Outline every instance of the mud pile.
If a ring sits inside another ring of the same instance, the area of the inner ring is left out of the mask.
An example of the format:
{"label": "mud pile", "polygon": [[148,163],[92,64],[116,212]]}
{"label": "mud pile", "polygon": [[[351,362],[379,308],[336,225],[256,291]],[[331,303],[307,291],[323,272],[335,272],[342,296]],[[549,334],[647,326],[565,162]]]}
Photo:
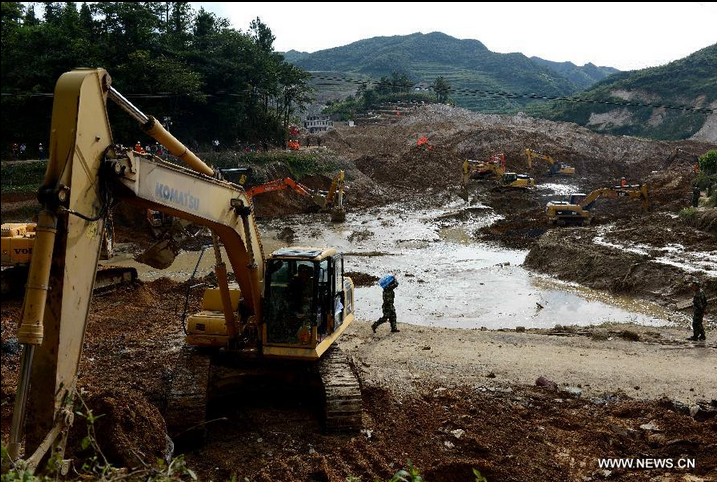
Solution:
{"label": "mud pile", "polygon": [[[250,480],[263,481],[286,480],[309,480],[342,481],[350,477],[386,480],[410,461],[428,481],[458,481],[473,480],[473,468],[477,469],[489,480],[513,481],[536,480],[580,480],[587,477],[604,477],[605,473],[597,466],[597,457],[635,457],[637,453],[659,458],[677,458],[686,453],[700,462],[693,475],[707,475],[717,468],[717,458],[711,449],[715,441],[715,419],[699,422],[676,410],[670,400],[646,402],[613,398],[614,403],[559,396],[547,390],[528,389],[508,394],[492,394],[466,388],[449,389],[428,384],[423,387],[419,396],[399,403],[390,391],[375,389],[365,391],[365,415],[366,429],[362,436],[340,440],[307,436],[294,432],[287,433],[283,447],[256,473],[246,466]],[[617,470],[609,474],[613,480],[633,480],[634,473]],[[219,475],[230,476],[220,469]]]}
{"label": "mud pile", "polygon": [[[526,267],[554,275],[564,280],[576,282],[592,288],[605,290],[617,294],[626,294],[659,302],[672,301],[689,296],[689,285],[686,279],[688,272],[677,267],[656,262],[653,256],[592,244],[592,232],[578,228],[549,231],[538,239],[537,243],[530,251],[524,262]],[[705,288],[710,294],[717,290],[717,278],[705,277]]]}

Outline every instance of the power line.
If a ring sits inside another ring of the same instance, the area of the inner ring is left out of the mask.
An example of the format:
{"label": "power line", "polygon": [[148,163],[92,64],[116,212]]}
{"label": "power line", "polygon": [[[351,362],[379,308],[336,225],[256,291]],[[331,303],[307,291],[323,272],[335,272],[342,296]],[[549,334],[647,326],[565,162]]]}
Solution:
{"label": "power line", "polygon": [[[633,102],[623,102],[589,99],[577,97],[555,96],[532,93],[518,93],[498,91],[458,88],[449,88],[442,92],[468,97],[485,98],[525,99],[596,104],[623,107],[652,108],[660,108],[685,112],[690,112],[709,115],[714,113],[713,109],[708,107],[702,108],[680,105]],[[127,98],[150,99],[157,99],[187,96],[216,97],[246,97],[251,93],[237,93],[221,91],[214,93],[193,92],[183,93],[171,93],[167,92],[149,93],[132,93],[124,94]],[[339,82],[368,86],[375,85],[394,87],[400,87],[410,89],[420,85],[416,83],[405,83],[389,81],[364,80],[341,77],[335,77],[311,74],[313,78],[320,80]],[[49,98],[53,97],[53,93],[17,93],[1,92],[1,97],[42,97]],[[429,86],[428,90],[435,92],[434,88]],[[318,84],[326,86],[335,84]]]}

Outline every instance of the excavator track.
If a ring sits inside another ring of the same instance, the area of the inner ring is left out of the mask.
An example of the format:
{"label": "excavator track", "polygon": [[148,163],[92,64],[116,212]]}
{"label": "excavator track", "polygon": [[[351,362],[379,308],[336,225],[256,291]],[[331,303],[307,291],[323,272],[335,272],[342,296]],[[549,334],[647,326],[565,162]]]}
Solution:
{"label": "excavator track", "polygon": [[211,364],[211,355],[188,345],[184,345],[181,350],[174,369],[168,400],[165,418],[169,435],[175,442],[184,445],[200,445],[204,443],[206,436],[206,416],[208,387]]}
{"label": "excavator track", "polygon": [[325,427],[328,432],[358,432],[362,427],[362,399],[359,381],[351,366],[347,357],[339,348],[334,346],[327,351],[319,362],[319,372],[321,379],[324,397],[325,419]]}

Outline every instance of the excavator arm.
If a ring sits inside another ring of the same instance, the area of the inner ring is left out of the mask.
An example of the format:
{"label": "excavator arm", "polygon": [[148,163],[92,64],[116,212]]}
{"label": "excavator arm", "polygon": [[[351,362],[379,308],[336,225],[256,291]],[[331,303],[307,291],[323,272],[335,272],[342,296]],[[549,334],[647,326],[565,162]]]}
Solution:
{"label": "excavator arm", "polygon": [[251,199],[260,194],[290,188],[300,194],[308,197],[321,209],[330,209],[332,214],[332,221],[337,222],[341,222],[345,220],[344,200],[344,171],[340,171],[334,178],[328,191],[315,191],[302,184],[295,181],[291,178],[285,178],[272,181],[249,188],[246,192],[247,197]]}
{"label": "excavator arm", "polygon": [[251,199],[259,194],[281,190],[289,188],[302,195],[308,197],[320,207],[323,208],[326,204],[326,199],[309,188],[300,183],[296,182],[292,178],[288,178],[279,179],[251,187],[246,192],[246,196]]}
{"label": "excavator arm", "polygon": [[[45,179],[38,195],[42,208],[38,218],[37,235],[27,283],[22,320],[17,336],[23,350],[8,453],[14,458],[18,457],[25,424],[27,428],[25,452],[31,465],[37,466],[49,449],[62,459],[68,427],[72,422],[72,404],[105,222],[112,204],[120,200],[189,220],[212,229],[219,268],[220,258],[218,239],[222,240],[242,293],[246,310],[260,320],[264,265],[263,250],[249,199],[241,186],[218,179],[213,170],[187,149],[152,118],[145,116],[112,88],[110,76],[103,69],[80,69],[65,74],[58,80],[54,97],[49,161]],[[106,106],[108,96],[139,121],[145,131],[192,168],[187,169],[145,154],[117,151],[114,146]],[[233,315],[225,310],[228,333],[235,331]]]}
{"label": "excavator arm", "polygon": [[594,204],[601,197],[610,198],[628,197],[642,200],[642,208],[646,213],[649,209],[649,201],[648,184],[640,184],[623,187],[603,188],[594,190],[579,203],[580,207],[585,210],[590,210]]}
{"label": "excavator arm", "polygon": [[525,149],[529,169],[532,168],[532,163],[533,159],[542,160],[549,163],[551,175],[558,174],[570,176],[575,175],[575,169],[554,159],[552,156],[535,151],[531,149]]}

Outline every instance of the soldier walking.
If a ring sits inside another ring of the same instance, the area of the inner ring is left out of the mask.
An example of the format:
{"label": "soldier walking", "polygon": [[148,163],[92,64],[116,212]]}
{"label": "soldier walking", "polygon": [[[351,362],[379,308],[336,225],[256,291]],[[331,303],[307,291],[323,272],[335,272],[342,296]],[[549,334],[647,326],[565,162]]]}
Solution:
{"label": "soldier walking", "polygon": [[707,305],[707,301],[706,296],[700,285],[700,281],[694,280],[691,283],[691,287],[694,294],[693,299],[693,321],[692,325],[693,331],[693,336],[687,339],[691,341],[705,340],[706,338],[703,323],[704,312],[705,312]]}
{"label": "soldier walking", "polygon": [[394,307],[395,294],[394,290],[399,285],[394,275],[386,275],[379,280],[379,284],[383,289],[383,302],[382,306],[383,316],[372,324],[372,329],[375,334],[377,327],[386,322],[389,322],[391,327],[391,332],[397,332],[401,331],[397,327],[395,305]]}

